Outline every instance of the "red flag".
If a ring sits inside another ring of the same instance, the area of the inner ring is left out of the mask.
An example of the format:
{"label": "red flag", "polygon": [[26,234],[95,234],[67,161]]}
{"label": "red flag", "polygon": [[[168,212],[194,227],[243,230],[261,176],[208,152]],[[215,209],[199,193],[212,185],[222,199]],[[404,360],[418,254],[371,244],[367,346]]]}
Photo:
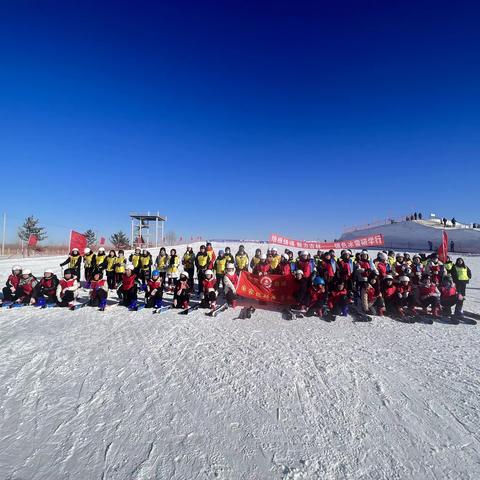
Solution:
{"label": "red flag", "polygon": [[292,275],[275,275],[257,276],[251,273],[243,271],[241,272],[237,288],[237,294],[241,296],[278,304],[291,304],[295,303],[293,296],[298,287],[294,278]]}
{"label": "red flag", "polygon": [[447,261],[448,247],[448,236],[445,230],[442,233],[442,242],[438,249],[438,252],[439,260],[444,263]]}
{"label": "red flag", "polygon": [[101,237],[100,240],[100,245],[105,245],[105,237]]}
{"label": "red flag", "polygon": [[83,254],[84,248],[87,247],[87,240],[86,236],[78,232],[72,230],[71,232],[69,248],[71,252],[73,248],[77,248],[81,254]]}
{"label": "red flag", "polygon": [[35,247],[37,245],[38,241],[38,237],[36,235],[32,234],[29,236],[28,243],[28,247]]}

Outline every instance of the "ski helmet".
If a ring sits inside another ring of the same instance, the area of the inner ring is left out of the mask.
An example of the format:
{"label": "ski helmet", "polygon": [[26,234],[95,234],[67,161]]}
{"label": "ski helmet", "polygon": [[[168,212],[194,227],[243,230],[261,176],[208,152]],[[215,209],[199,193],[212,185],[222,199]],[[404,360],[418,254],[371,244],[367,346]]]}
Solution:
{"label": "ski helmet", "polygon": [[25,269],[22,271],[22,275],[31,275],[32,273],[33,272],[29,269]]}
{"label": "ski helmet", "polygon": [[408,276],[404,275],[400,277],[399,280],[401,282],[410,282],[410,278]]}
{"label": "ski helmet", "polygon": [[389,281],[389,280],[393,281],[393,276],[391,275],[387,275],[384,277],[385,281]]}
{"label": "ski helmet", "polygon": [[78,248],[73,248],[72,251],[72,253],[79,253],[79,252]]}
{"label": "ski helmet", "polygon": [[48,273],[52,274],[53,276],[54,272],[52,269],[45,269],[44,272],[45,274]]}
{"label": "ski helmet", "polygon": [[386,261],[388,258],[387,254],[386,254],[383,252],[379,252],[378,255],[379,260]]}
{"label": "ski helmet", "polygon": [[299,269],[297,269],[294,271],[294,275],[297,276],[299,273],[302,277],[304,274],[303,270]]}
{"label": "ski helmet", "polygon": [[267,259],[267,255],[265,254],[261,254],[260,257],[261,260],[265,260]]}
{"label": "ski helmet", "polygon": [[16,265],[12,267],[12,272],[18,271],[22,271],[22,267],[18,265]]}
{"label": "ski helmet", "polygon": [[85,248],[84,249],[84,254],[89,254],[91,251],[91,249],[87,247]]}
{"label": "ski helmet", "polygon": [[205,271],[205,276],[209,275],[213,276],[213,271],[210,269],[209,269]]}
{"label": "ski helmet", "polygon": [[127,264],[125,268],[127,270],[131,270],[132,272],[135,268],[133,264]]}
{"label": "ski helmet", "polygon": [[234,267],[236,266],[232,263],[227,263],[226,268],[228,270],[236,268]]}
{"label": "ski helmet", "polygon": [[160,276],[160,272],[157,270],[153,270],[152,275],[152,277],[156,277]]}
{"label": "ski helmet", "polygon": [[323,278],[319,276],[316,276],[313,281],[313,285],[316,286],[325,285],[325,282]]}

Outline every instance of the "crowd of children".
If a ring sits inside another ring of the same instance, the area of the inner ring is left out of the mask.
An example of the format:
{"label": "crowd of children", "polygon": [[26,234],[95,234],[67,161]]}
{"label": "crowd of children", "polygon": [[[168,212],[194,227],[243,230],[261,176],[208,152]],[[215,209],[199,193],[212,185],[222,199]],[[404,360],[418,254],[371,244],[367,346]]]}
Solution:
{"label": "crowd of children", "polygon": [[[9,302],[42,306],[53,304],[63,307],[73,307],[80,290],[83,264],[83,287],[89,290],[89,304],[104,310],[110,290],[116,290],[121,304],[134,309],[137,304],[139,290],[145,292],[145,306],[150,309],[162,306],[164,293],[173,294],[173,307],[188,308],[191,295],[196,294],[201,298],[203,307],[214,309],[219,295],[223,295],[230,306],[235,306],[239,276],[242,271],[249,271],[256,275],[291,275],[295,277],[296,289],[294,295],[297,309],[311,315],[347,315],[352,303],[366,314],[399,316],[414,315],[419,312],[433,315],[462,314],[462,307],[471,273],[461,257],[453,263],[449,258],[445,263],[440,262],[437,254],[413,254],[382,251],[372,258],[367,250],[355,253],[343,249],[338,259],[333,250],[311,254],[305,251],[295,253],[287,249],[281,255],[276,247],[270,247],[265,254],[259,248],[250,259],[242,244],[234,255],[229,247],[214,253],[211,243],[201,246],[196,254],[189,245],[181,258],[173,248],[169,253],[162,246],[155,260],[148,250],[137,248],[127,259],[123,250],[106,252],[101,246],[95,254],[89,247],[81,255],[78,249],[73,249],[68,257],[60,266],[67,267],[59,279],[51,269],[46,269],[42,277],[37,279],[30,270],[14,266],[3,290],[3,302]],[[195,293],[195,272],[197,279],[197,289]]]}

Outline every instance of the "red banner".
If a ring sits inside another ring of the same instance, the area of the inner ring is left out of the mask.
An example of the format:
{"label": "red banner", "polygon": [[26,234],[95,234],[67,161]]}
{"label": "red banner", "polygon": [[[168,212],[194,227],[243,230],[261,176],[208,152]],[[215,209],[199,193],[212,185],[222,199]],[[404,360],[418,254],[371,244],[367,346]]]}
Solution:
{"label": "red banner", "polygon": [[282,276],[284,275],[273,275],[257,276],[248,272],[242,271],[241,273],[236,291],[239,296],[280,304],[290,304],[295,303],[293,295],[297,288],[296,281],[292,275]]}
{"label": "red banner", "polygon": [[37,245],[38,241],[38,237],[36,235],[32,234],[29,236],[28,243],[28,247],[35,247]]}
{"label": "red banner", "polygon": [[105,241],[106,241],[105,237],[101,237],[100,240],[99,244],[103,246],[104,244],[105,246]]}
{"label": "red banner", "polygon": [[382,234],[375,234],[365,237],[349,240],[333,242],[320,242],[296,240],[272,233],[269,240],[270,243],[295,248],[309,250],[322,250],[335,249],[339,250],[344,249],[350,249],[370,247],[379,247],[384,245],[384,238]]}
{"label": "red banner", "polygon": [[439,260],[444,263],[447,261],[448,247],[448,236],[445,230],[442,233],[442,242],[438,249],[438,252]]}
{"label": "red banner", "polygon": [[78,232],[72,230],[71,232],[69,249],[71,253],[73,248],[77,248],[82,256],[83,254],[84,248],[87,247],[87,240],[86,236]]}

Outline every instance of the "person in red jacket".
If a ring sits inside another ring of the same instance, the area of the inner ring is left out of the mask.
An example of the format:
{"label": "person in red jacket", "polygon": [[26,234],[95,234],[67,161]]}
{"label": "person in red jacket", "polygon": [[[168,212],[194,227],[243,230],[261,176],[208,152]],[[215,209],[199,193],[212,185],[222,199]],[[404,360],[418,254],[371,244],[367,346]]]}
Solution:
{"label": "person in red jacket", "polygon": [[224,277],[224,281],[225,287],[224,292],[227,303],[229,306],[235,308],[236,306],[236,301],[237,297],[236,290],[238,283],[239,278],[235,271],[235,267],[234,263],[227,263],[225,276]]}
{"label": "person in red jacket", "polygon": [[380,288],[378,276],[373,270],[368,277],[368,281],[362,284],[360,295],[363,312],[367,314],[383,316],[385,312],[385,304]]}
{"label": "person in red jacket", "polygon": [[187,272],[184,271],[180,273],[180,276],[174,288],[173,308],[179,308],[186,309],[189,307],[190,293],[190,288],[189,277]]}
{"label": "person in red jacket", "polygon": [[299,258],[297,261],[296,270],[302,270],[305,279],[310,279],[310,278],[312,274],[312,263],[313,263],[309,257],[308,252],[306,251],[301,251],[300,254]]}
{"label": "person in red jacket", "polygon": [[419,284],[419,300],[425,314],[429,313],[428,312],[428,307],[430,306],[432,310],[432,314],[435,316],[439,316],[441,312],[440,303],[440,293],[438,289],[436,284],[432,282],[431,276],[425,273],[422,277],[422,283]]}
{"label": "person in red jacket", "polygon": [[31,305],[35,304],[36,300],[35,295],[36,291],[36,286],[38,285],[38,281],[32,274],[31,270],[27,269],[23,269],[23,270],[18,283],[13,300],[14,303],[26,305],[30,304]]}
{"label": "person in red jacket", "polygon": [[349,306],[352,302],[351,296],[348,293],[342,280],[338,280],[334,285],[334,289],[329,292],[328,296],[327,305],[331,315],[337,315],[348,316]]}
{"label": "person in red jacket", "polygon": [[390,268],[389,264],[387,263],[388,257],[388,255],[383,251],[378,253],[376,262],[375,263],[376,268],[380,277],[380,281],[384,278],[389,274]]}
{"label": "person in red jacket", "polygon": [[290,275],[291,273],[291,268],[289,256],[288,254],[284,253],[281,258],[280,262],[277,267],[273,273],[275,274],[282,275]]}
{"label": "person in red jacket", "polygon": [[302,269],[296,269],[294,272],[295,281],[296,285],[296,290],[293,295],[294,299],[296,300],[297,304],[291,307],[302,312],[307,312],[307,307],[309,304],[309,279],[304,277],[304,273]]}
{"label": "person in red jacket", "polygon": [[336,261],[332,258],[332,254],[328,251],[323,254],[322,261],[320,262],[319,275],[324,279],[326,283],[327,291],[334,289],[334,281],[336,273],[337,265]]}
{"label": "person in red jacket", "polygon": [[147,288],[145,294],[146,304],[146,308],[160,308],[163,302],[164,282],[165,277],[160,274],[162,273],[158,270],[154,270],[151,277],[147,283]]}
{"label": "person in red jacket", "polygon": [[204,297],[202,301],[202,306],[205,308],[211,307],[209,308],[213,311],[216,307],[217,294],[216,287],[216,279],[214,276],[213,271],[209,269],[205,271],[203,283],[203,293]]}
{"label": "person in red jacket", "polygon": [[14,266],[12,269],[12,273],[9,276],[7,280],[6,285],[3,289],[3,299],[0,303],[13,301],[15,294],[17,288],[19,283],[22,271],[22,267],[18,266]]}
{"label": "person in red jacket", "polygon": [[455,286],[451,277],[448,276],[443,279],[442,285],[440,289],[440,302],[442,309],[442,313],[448,316],[452,314],[452,307],[455,307],[454,314],[456,316],[461,316],[463,306],[464,298],[462,294],[458,292]]}
{"label": "person in red jacket", "polygon": [[63,278],[60,280],[56,290],[57,304],[60,307],[68,307],[70,308],[74,306],[74,302],[77,295],[80,287],[79,281],[77,280],[76,273],[76,269],[71,269],[69,268],[64,271]]}
{"label": "person in red jacket", "polygon": [[415,315],[414,304],[415,306],[415,300],[413,291],[412,287],[410,283],[410,279],[407,275],[403,275],[399,277],[398,282],[394,296],[394,303],[396,307],[396,311],[395,313],[401,316],[405,316],[407,308],[411,309],[410,310],[410,314]]}
{"label": "person in red jacket", "polygon": [[48,304],[55,304],[57,299],[56,298],[56,290],[58,286],[59,282],[58,278],[51,269],[46,269],[43,276],[36,287],[37,291],[35,296],[36,298],[36,304],[42,308]]}
{"label": "person in red jacket", "polygon": [[395,276],[398,277],[403,276],[404,257],[402,253],[397,253],[396,256],[396,260],[394,264],[392,269],[394,273]]}
{"label": "person in red jacket", "polygon": [[323,278],[317,275],[313,280],[308,292],[309,296],[308,303],[308,307],[306,315],[311,316],[316,315],[320,317],[324,317],[326,312],[325,313],[325,308],[327,297],[325,282]]}
{"label": "person in red jacket", "polygon": [[395,297],[396,291],[396,286],[391,275],[387,275],[383,280],[381,287],[382,296],[384,300],[386,311],[390,313],[395,313],[396,309]]}
{"label": "person in red jacket", "polygon": [[265,254],[261,254],[260,256],[260,260],[255,266],[253,269],[253,274],[257,275],[258,276],[264,276],[269,274],[270,272],[270,264],[267,259],[267,255]]}
{"label": "person in red jacket", "polygon": [[337,263],[338,265],[337,274],[340,279],[344,282],[348,290],[353,291],[353,284],[352,280],[353,274],[353,270],[354,266],[351,257],[350,251],[346,250],[342,250],[340,258]]}
{"label": "person in red jacket", "polygon": [[103,277],[103,272],[100,270],[94,270],[90,283],[90,298],[87,305],[94,307],[99,307],[99,310],[104,311],[106,306],[108,293],[108,280]]}
{"label": "person in red jacket", "polygon": [[136,274],[134,272],[135,267],[131,264],[127,264],[125,273],[122,276],[122,280],[117,290],[117,293],[120,300],[120,304],[129,308],[134,309],[137,307],[137,298],[138,282]]}

